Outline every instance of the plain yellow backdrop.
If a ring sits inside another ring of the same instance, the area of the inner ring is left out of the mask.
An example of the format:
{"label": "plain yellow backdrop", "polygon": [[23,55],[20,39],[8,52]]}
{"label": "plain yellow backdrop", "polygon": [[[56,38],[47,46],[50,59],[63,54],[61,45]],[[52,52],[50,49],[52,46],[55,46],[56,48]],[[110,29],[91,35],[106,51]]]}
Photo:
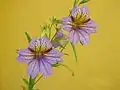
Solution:
{"label": "plain yellow backdrop", "polygon": [[[97,34],[91,35],[90,37],[91,39],[89,45],[85,46],[84,47],[79,44],[76,46],[79,60],[78,64],[75,63],[75,61],[71,47],[69,45],[68,48],[64,51],[69,53],[69,56],[64,56],[65,64],[69,66],[74,72],[75,74],[74,78],[69,71],[63,67],[58,68],[54,68],[53,71],[54,75],[49,77],[46,79],[41,79],[41,81],[35,86],[37,87],[41,90],[120,90],[120,34],[120,0],[92,0],[88,3],[84,5],[89,7],[91,18],[99,25]],[[16,59],[17,55],[16,53],[16,49],[23,48],[27,47],[28,45],[27,40],[24,34],[25,31],[29,32],[32,37],[38,37],[40,34],[40,25],[46,23],[50,17],[55,16],[59,18],[68,15],[68,10],[72,7],[73,1],[74,0],[0,0],[0,90],[22,90],[21,87],[24,83],[22,80],[22,76],[27,78],[27,72],[26,74],[27,66],[28,65],[18,62]]]}

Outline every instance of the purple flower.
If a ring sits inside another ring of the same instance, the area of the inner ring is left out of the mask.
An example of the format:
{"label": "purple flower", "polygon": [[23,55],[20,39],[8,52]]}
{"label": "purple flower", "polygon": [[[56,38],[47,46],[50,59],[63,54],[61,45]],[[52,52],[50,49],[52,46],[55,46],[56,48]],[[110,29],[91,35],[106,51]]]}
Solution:
{"label": "purple flower", "polygon": [[60,47],[60,48],[65,46],[68,42],[68,39],[66,35],[64,35],[62,30],[59,30],[55,36],[56,37],[52,40],[52,44],[54,48]]}
{"label": "purple flower", "polygon": [[73,45],[76,45],[78,42],[79,41],[84,45],[88,44],[89,40],[89,34],[94,33],[96,33],[96,29],[97,25],[94,21],[90,19],[88,9],[86,6],[81,7],[83,8],[78,8],[76,5],[72,10],[71,15],[67,17],[63,17],[62,19],[62,23],[61,28],[69,32],[69,37],[68,35],[69,41],[73,43]]}
{"label": "purple flower", "polygon": [[39,72],[45,77],[49,76],[47,75],[52,75],[52,64],[56,64],[58,62],[62,62],[63,60],[62,61],[61,56],[63,56],[63,53],[59,51],[52,48],[52,45],[48,39],[49,38],[47,38],[44,36],[39,39],[33,38],[30,43],[29,47],[25,49],[21,49],[16,52],[20,55],[17,58],[17,60],[21,62],[29,64],[28,65],[28,74],[33,78],[35,78],[38,74]]}

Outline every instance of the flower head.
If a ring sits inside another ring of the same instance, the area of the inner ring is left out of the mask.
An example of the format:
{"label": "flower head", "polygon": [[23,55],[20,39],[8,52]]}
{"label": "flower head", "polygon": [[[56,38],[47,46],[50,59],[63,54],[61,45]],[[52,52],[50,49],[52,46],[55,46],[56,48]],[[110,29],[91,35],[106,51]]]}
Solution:
{"label": "flower head", "polygon": [[79,41],[84,45],[88,44],[89,40],[89,34],[94,33],[96,33],[96,29],[97,25],[94,21],[90,19],[89,14],[88,8],[85,6],[81,7],[83,8],[78,8],[78,6],[75,6],[72,10],[71,15],[67,17],[63,17],[62,19],[62,23],[61,27],[64,31],[65,30],[69,32],[69,41],[73,43],[73,45],[76,45],[78,42]]}
{"label": "flower head", "polygon": [[48,39],[49,38],[47,38],[44,36],[39,39],[33,38],[30,43],[29,47],[25,49],[21,49],[16,52],[20,55],[17,58],[17,60],[21,62],[29,64],[28,65],[28,74],[33,78],[34,78],[38,75],[39,71],[44,77],[48,77],[47,76],[52,74],[52,64],[56,64],[58,62],[62,62],[61,56],[63,56],[63,53],[59,51],[52,48],[52,45]]}

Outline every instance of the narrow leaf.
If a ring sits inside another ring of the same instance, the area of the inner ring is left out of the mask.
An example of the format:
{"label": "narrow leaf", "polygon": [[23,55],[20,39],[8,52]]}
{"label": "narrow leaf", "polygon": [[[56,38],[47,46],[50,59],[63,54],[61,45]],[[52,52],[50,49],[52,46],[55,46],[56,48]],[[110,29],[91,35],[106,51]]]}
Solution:
{"label": "narrow leaf", "polygon": [[56,64],[52,64],[52,67],[57,67],[61,65],[58,63]]}
{"label": "narrow leaf", "polygon": [[23,78],[24,83],[28,85],[29,85],[29,83],[27,79]]}
{"label": "narrow leaf", "polygon": [[46,35],[46,30],[44,28],[41,33],[41,37]]}
{"label": "narrow leaf", "polygon": [[74,55],[77,63],[78,60],[76,51],[75,47],[71,42],[71,45],[73,49]]}
{"label": "narrow leaf", "polygon": [[82,4],[86,3],[91,0],[83,0],[79,3]]}
{"label": "narrow leaf", "polygon": [[26,37],[27,37],[29,43],[31,40],[31,39],[30,35],[26,32],[25,33]]}

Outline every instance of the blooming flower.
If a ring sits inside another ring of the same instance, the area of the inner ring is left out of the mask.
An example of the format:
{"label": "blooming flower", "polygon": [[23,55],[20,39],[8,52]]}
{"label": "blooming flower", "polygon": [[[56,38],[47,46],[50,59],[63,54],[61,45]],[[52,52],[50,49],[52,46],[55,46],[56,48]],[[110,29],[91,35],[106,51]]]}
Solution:
{"label": "blooming flower", "polygon": [[63,56],[63,53],[59,51],[52,48],[52,45],[50,41],[44,36],[39,39],[33,38],[30,43],[29,47],[25,49],[21,49],[16,52],[20,55],[17,58],[17,60],[21,62],[29,64],[28,65],[28,74],[33,78],[34,78],[38,75],[39,71],[44,77],[48,77],[47,76],[52,74],[52,64],[56,64],[58,62],[62,62],[61,56]]}
{"label": "blooming flower", "polygon": [[60,46],[60,47],[64,47],[68,42],[68,39],[66,35],[64,35],[62,30],[59,30],[55,36],[55,37],[52,41],[52,46],[53,44],[54,48],[56,48]]}
{"label": "blooming flower", "polygon": [[69,41],[73,43],[73,45],[76,45],[78,42],[79,41],[84,45],[88,44],[89,40],[89,34],[94,33],[96,33],[96,29],[97,25],[94,21],[90,19],[88,9],[86,6],[81,7],[83,8],[79,8],[76,6],[72,9],[71,14],[71,15],[67,17],[63,17],[62,19],[62,23],[61,27],[62,29],[68,31],[69,33],[69,37],[68,35]]}

